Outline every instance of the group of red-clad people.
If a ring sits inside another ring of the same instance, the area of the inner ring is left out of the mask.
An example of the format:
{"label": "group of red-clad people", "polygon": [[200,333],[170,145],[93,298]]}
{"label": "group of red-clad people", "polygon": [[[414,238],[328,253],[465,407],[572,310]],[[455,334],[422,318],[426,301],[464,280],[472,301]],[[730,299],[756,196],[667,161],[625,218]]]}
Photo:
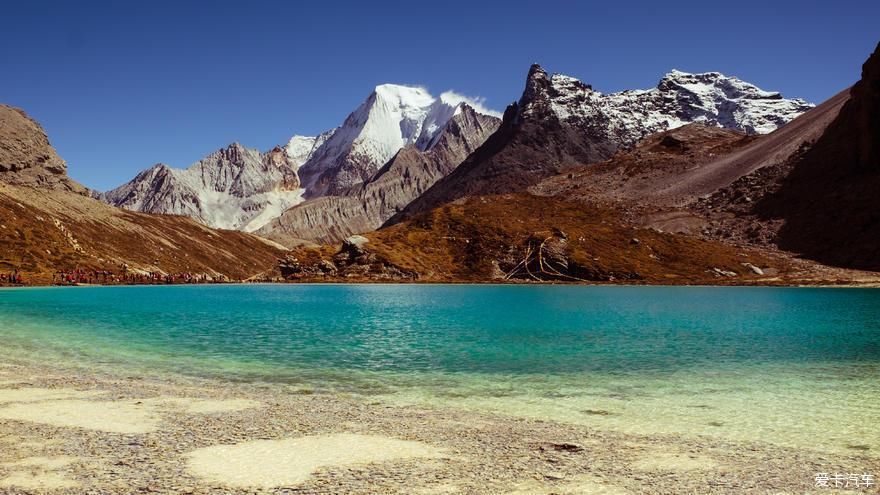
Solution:
{"label": "group of red-clad people", "polygon": [[25,282],[23,276],[16,270],[6,273],[0,273],[0,284],[9,285],[23,285]]}
{"label": "group of red-clad people", "polygon": [[189,284],[220,283],[230,282],[228,278],[222,275],[210,276],[203,274],[182,273],[168,274],[157,272],[142,273],[138,272],[131,272],[124,268],[122,272],[118,274],[112,271],[89,269],[59,270],[54,273],[52,281],[54,285],[103,284]]}
{"label": "group of red-clad people", "polygon": [[108,283],[114,283],[118,282],[118,278],[111,271],[104,270],[80,269],[68,270],[70,271],[59,270],[53,273],[53,284],[67,285],[68,284],[85,284]]}

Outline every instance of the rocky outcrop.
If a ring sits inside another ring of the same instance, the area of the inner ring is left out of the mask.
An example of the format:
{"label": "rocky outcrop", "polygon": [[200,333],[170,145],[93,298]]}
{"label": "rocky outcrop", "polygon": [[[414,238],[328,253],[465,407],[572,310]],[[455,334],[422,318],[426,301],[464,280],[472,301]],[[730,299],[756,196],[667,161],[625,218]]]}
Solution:
{"label": "rocky outcrop", "polygon": [[0,181],[18,185],[65,190],[83,194],[87,193],[86,188],[67,177],[66,162],[58,156],[57,152],[51,145],[42,126],[31,118],[22,110],[5,105],[0,105]]}
{"label": "rocky outcrop", "polygon": [[415,144],[403,148],[365,183],[349,189],[343,195],[322,197],[307,201],[290,209],[258,232],[262,235],[283,242],[291,238],[323,242],[335,242],[356,233],[374,230],[420,195],[438,180],[447,175],[498,128],[499,119],[479,113],[467,104],[461,104],[453,115],[434,136],[427,151],[423,151]]}
{"label": "rocky outcrop", "polygon": [[348,237],[343,241],[338,251],[330,257],[325,257],[319,252],[306,252],[302,261],[298,258],[296,254],[292,254],[279,261],[279,269],[282,275],[286,280],[297,281],[312,281],[326,279],[337,279],[409,281],[418,279],[418,275],[415,271],[404,269],[388,261],[368,248],[369,239],[359,235]]}
{"label": "rocky outcrop", "polygon": [[627,91],[606,95],[571,77],[560,75],[551,75],[535,64],[530,68],[522,98],[506,110],[501,129],[449,176],[440,181],[389,222],[394,223],[408,216],[468,195],[505,193],[520,191],[573,165],[589,164],[609,159],[618,149],[630,147],[645,136],[691,123],[700,123],[751,133],[770,132],[813,106],[801,100],[785,100],[777,93],[765,92],[745,82],[716,73],[690,74],[675,71],[664,77],[655,89],[644,91]]}

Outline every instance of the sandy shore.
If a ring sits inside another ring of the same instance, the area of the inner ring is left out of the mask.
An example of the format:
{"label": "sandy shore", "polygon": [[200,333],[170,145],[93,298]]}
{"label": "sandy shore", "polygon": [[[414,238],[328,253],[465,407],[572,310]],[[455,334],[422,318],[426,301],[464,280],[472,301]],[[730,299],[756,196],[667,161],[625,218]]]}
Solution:
{"label": "sandy shore", "polygon": [[[133,376],[109,376],[30,366],[0,365],[0,493],[381,493],[434,494],[513,493],[518,494],[837,493],[831,489],[814,487],[816,472],[880,474],[880,460],[858,452],[844,456],[758,444],[736,443],[708,438],[682,438],[674,436],[637,436],[570,425],[453,410],[395,406],[361,397],[296,393],[283,387],[183,379],[149,379]],[[877,493],[876,486],[847,493]]]}

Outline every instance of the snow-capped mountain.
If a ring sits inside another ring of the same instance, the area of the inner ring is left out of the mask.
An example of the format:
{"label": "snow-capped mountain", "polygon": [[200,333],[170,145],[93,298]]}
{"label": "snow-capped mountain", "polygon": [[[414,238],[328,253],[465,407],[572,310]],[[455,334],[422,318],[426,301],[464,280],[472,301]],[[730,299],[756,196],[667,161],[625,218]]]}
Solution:
{"label": "snow-capped mountain", "polygon": [[374,230],[440,179],[447,175],[494,133],[500,124],[499,118],[477,112],[467,102],[453,102],[456,106],[436,105],[435,110],[441,110],[425,120],[421,136],[416,142],[401,149],[367,181],[352,187],[341,195],[313,198],[291,208],[256,233],[283,243],[294,244],[300,240],[335,242],[354,234]]}
{"label": "snow-capped mountain", "polygon": [[335,130],[326,141],[301,168],[300,173],[308,197],[342,194],[351,187],[366,181],[406,145],[415,145],[422,151],[430,149],[441,129],[459,111],[462,104],[467,104],[481,114],[495,116],[499,115],[482,107],[480,103],[452,92],[446,92],[435,98],[423,88],[388,84],[383,84],[375,88],[366,101],[347,117],[342,126]]}
{"label": "snow-capped mountain", "polygon": [[717,72],[694,74],[673,70],[662,78],[656,87],[648,90],[630,90],[616,93],[604,94],[572,77],[556,74],[549,77],[548,96],[551,108],[558,118],[566,122],[577,123],[601,120],[607,121],[604,131],[605,136],[627,146],[649,134],[678,127],[694,122],[732,129],[752,134],[762,134],[771,132],[815,106],[801,99],[785,99],[777,92],[769,92],[734,77],[729,77]]}
{"label": "snow-capped mountain", "polygon": [[449,175],[438,182],[390,221],[395,223],[404,217],[468,195],[504,193],[523,190],[571,165],[583,165],[606,160],[621,148],[627,148],[648,135],[694,123],[723,127],[749,133],[768,133],[788,122],[814,106],[800,99],[785,99],[778,93],[764,91],[749,83],[714,72],[693,75],[675,70],[663,77],[655,89],[604,94],[576,79],[565,75],[549,75],[540,65],[532,65],[521,99],[507,108],[501,128],[479,149]]}
{"label": "snow-capped mountain", "polygon": [[[138,211],[187,215],[214,227],[256,231],[305,199],[327,196],[355,196],[359,186],[371,183],[394,157],[406,148],[406,177],[419,177],[418,181],[405,181],[400,193],[378,200],[375,212],[363,205],[364,219],[350,225],[372,225],[406,204],[400,204],[455,169],[463,158],[457,153],[435,153],[430,159],[417,156],[436,148],[448,126],[466,108],[477,116],[496,118],[498,114],[483,107],[479,101],[449,91],[435,97],[422,87],[385,84],[377,86],[367,99],[336,128],[315,137],[293,136],[288,143],[265,153],[236,144],[213,153],[184,171],[159,164],[141,173],[130,182],[103,195],[104,201]],[[454,176],[464,174],[505,146],[512,150],[490,159],[494,163],[484,179],[472,178],[454,186],[456,196],[488,187],[486,192],[521,187],[569,163],[588,163],[609,158],[618,148],[630,146],[649,134],[696,122],[754,133],[770,132],[813,106],[801,100],[790,100],[740,80],[717,73],[692,74],[670,71],[654,89],[604,94],[569,76],[548,74],[536,64],[530,71],[523,97],[505,113],[505,125],[488,148],[477,151]],[[487,121],[474,126],[471,122],[460,128],[473,130],[473,135],[456,137],[467,146],[454,146],[457,151],[481,145],[494,125]],[[316,224],[317,212],[306,222],[314,232],[327,230]],[[430,173],[416,170],[414,164],[432,162]],[[527,137],[508,144],[512,136]],[[457,163],[434,163],[454,159]],[[315,212],[316,206],[302,211]]]}
{"label": "snow-capped mountain", "polygon": [[[438,143],[439,136],[449,123],[467,105],[470,111],[485,116],[498,114],[481,106],[480,102],[449,91],[435,98],[423,88],[385,84],[377,87],[363,104],[347,117],[343,125],[314,137],[295,135],[284,145],[265,153],[235,144],[211,154],[187,169],[181,170],[158,164],[140,173],[130,182],[102,195],[102,199],[114,205],[142,212],[188,215],[212,227],[255,231],[281,215],[287,209],[303,201],[303,196],[316,197],[331,194],[343,194],[349,189],[366,181],[406,146],[416,146],[419,151],[427,151]],[[443,164],[443,170],[453,167],[456,163]],[[479,133],[479,143],[486,137]],[[477,137],[468,136],[469,143]]]}
{"label": "snow-capped mountain", "polygon": [[314,146],[320,138],[304,138],[297,136],[285,148],[277,147],[265,153],[235,143],[211,154],[184,170],[171,168],[164,164],[158,164],[138,174],[132,181],[102,195],[102,199],[116,206],[143,212],[188,215],[212,227],[253,231],[261,227],[290,207],[302,201],[303,192],[296,171],[300,164],[308,160],[311,149],[304,151],[308,143]]}

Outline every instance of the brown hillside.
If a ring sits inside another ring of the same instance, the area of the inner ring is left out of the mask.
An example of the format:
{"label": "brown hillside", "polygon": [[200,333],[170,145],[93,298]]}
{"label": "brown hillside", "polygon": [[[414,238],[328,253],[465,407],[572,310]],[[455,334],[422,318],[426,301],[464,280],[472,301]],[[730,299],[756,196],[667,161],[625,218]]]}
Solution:
{"label": "brown hillside", "polygon": [[569,201],[526,194],[512,194],[497,196],[482,196],[456,202],[416,216],[400,224],[364,235],[368,241],[358,246],[346,242],[342,247],[304,248],[293,251],[288,276],[303,279],[405,279],[409,277],[424,281],[551,281],[570,282],[623,280],[633,283],[751,283],[761,279],[746,263],[767,269],[767,274],[775,272],[775,263],[754,252],[684,236],[628,227],[610,210]]}
{"label": "brown hillside", "polygon": [[134,213],[107,205],[91,198],[68,192],[36,189],[0,184],[0,274],[19,270],[29,283],[49,283],[55,271],[82,268],[109,270],[119,274],[126,263],[131,271],[220,275],[233,279],[245,279],[268,271],[274,277],[276,260],[284,254],[282,250],[257,237],[239,232],[213,230],[185,217]]}
{"label": "brown hillside", "polygon": [[29,283],[50,283],[55,272],[79,269],[111,271],[115,274],[152,272],[171,275],[177,274],[206,275],[213,278],[221,275],[227,279],[245,279],[266,273],[273,277],[277,274],[276,261],[285,252],[281,247],[252,235],[211,229],[185,217],[141,214],[113,207],[85,195],[88,190],[66,176],[66,163],[58,156],[40,125],[20,110],[0,104],[0,275],[5,276],[16,270]]}
{"label": "brown hillside", "polygon": [[832,265],[880,271],[880,137],[880,43],[864,65],[861,80],[851,89],[850,98],[819,140],[801,157],[792,164],[793,170],[785,179],[776,193],[769,196],[755,209],[764,219],[784,221],[778,235],[778,243],[780,247]]}

